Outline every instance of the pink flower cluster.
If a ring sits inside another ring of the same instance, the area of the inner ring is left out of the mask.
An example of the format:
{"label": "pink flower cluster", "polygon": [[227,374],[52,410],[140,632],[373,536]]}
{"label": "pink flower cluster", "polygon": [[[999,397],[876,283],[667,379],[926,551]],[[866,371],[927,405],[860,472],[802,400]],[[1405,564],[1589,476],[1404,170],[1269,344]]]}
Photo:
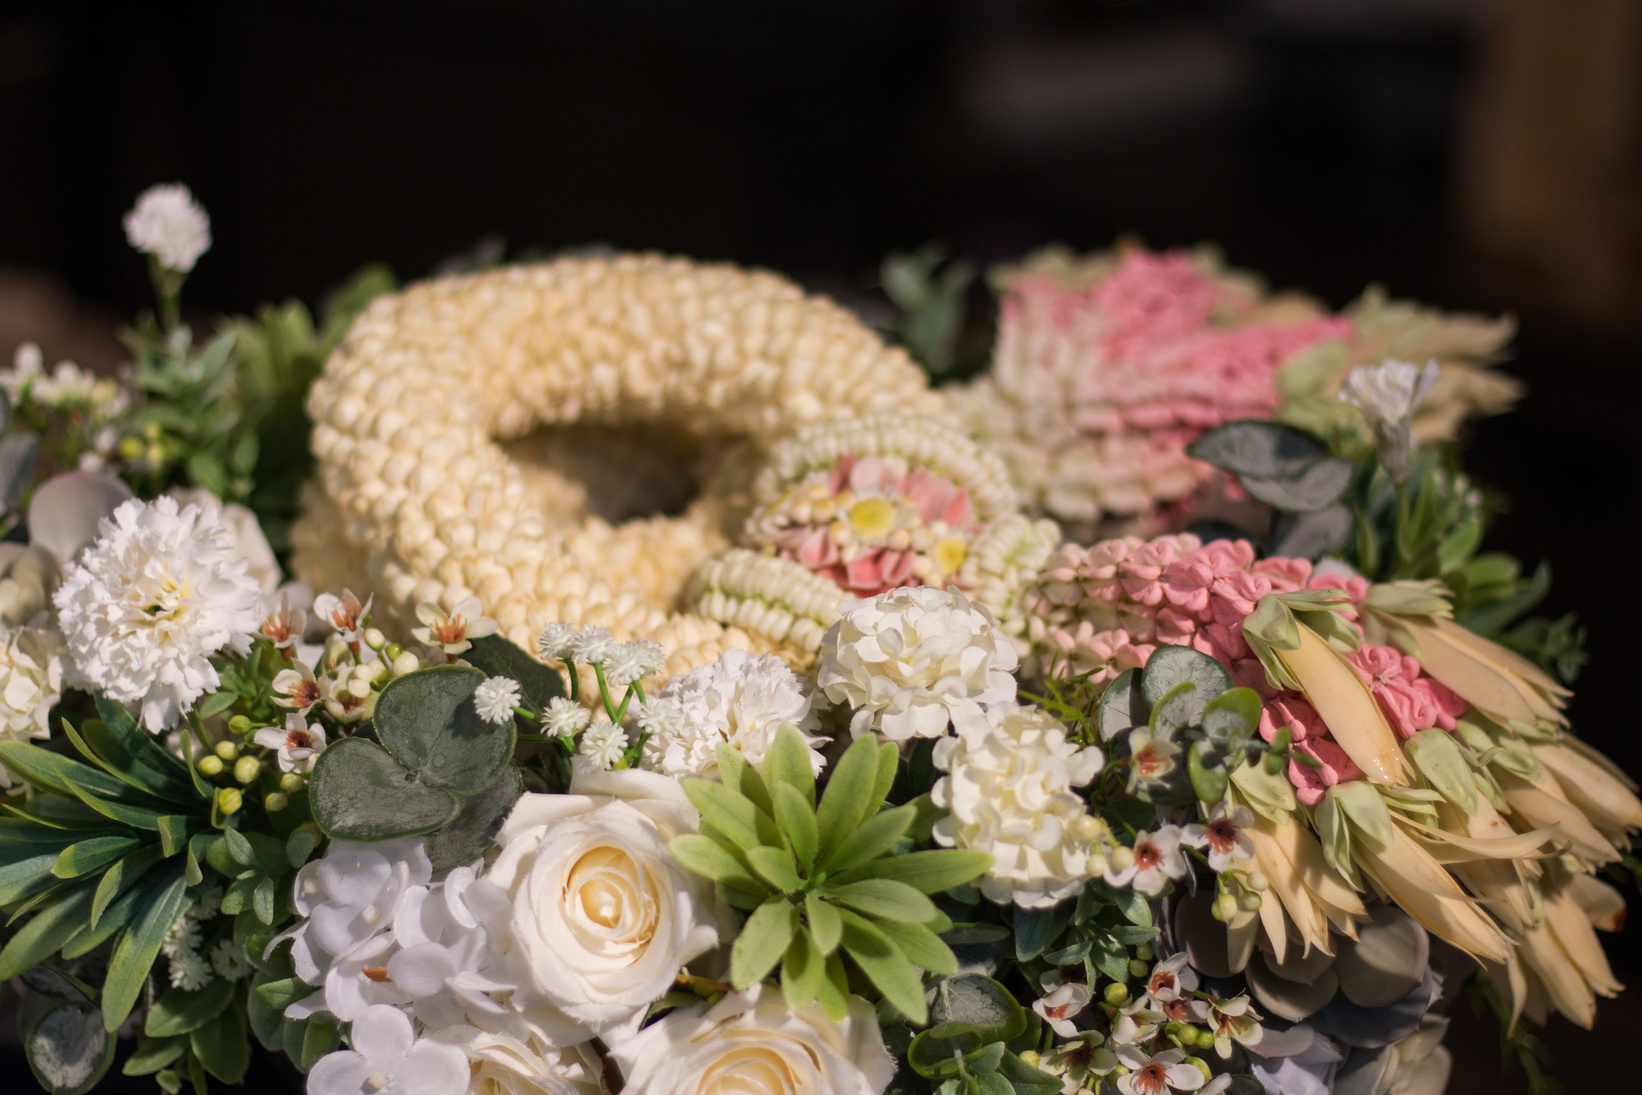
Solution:
{"label": "pink flower cluster", "polygon": [[1108,513],[1142,513],[1193,494],[1214,476],[1213,468],[1186,456],[1185,446],[1206,430],[1240,417],[1271,418],[1279,406],[1276,370],[1298,353],[1322,340],[1350,335],[1349,320],[1311,317],[1286,323],[1252,320],[1257,301],[1241,284],[1214,277],[1186,254],[1134,252],[1125,255],[1114,272],[1091,286],[1072,287],[1047,274],[1023,274],[1012,283],[1002,304],[992,381],[1002,399],[990,409],[977,403],[976,414],[989,413],[1015,444],[1002,444],[1018,475],[1055,517],[1090,521]]}
{"label": "pink flower cluster", "polygon": [[[1362,773],[1328,736],[1326,726],[1302,694],[1270,687],[1264,667],[1242,637],[1243,622],[1266,594],[1341,588],[1354,604],[1366,596],[1368,584],[1361,576],[1316,571],[1308,560],[1277,557],[1257,561],[1249,542],[1221,540],[1202,545],[1195,536],[1183,535],[1144,541],[1134,538],[1104,541],[1086,549],[1070,545],[1049,559],[1026,599],[1035,658],[1027,668],[1048,675],[1088,673],[1097,684],[1109,681],[1127,668],[1143,666],[1157,645],[1188,645],[1226,664],[1235,684],[1255,689],[1265,700],[1260,730],[1267,743],[1287,726],[1295,748],[1320,762],[1319,769],[1291,761],[1288,774],[1301,800],[1311,806],[1335,783],[1362,778]],[[1422,670],[1417,660],[1387,646],[1365,645],[1347,659],[1363,677],[1396,733],[1404,740],[1431,726],[1453,731],[1456,718],[1468,710],[1465,701]]]}
{"label": "pink flower cluster", "polygon": [[878,456],[856,457],[845,455],[833,468],[816,471],[784,501],[758,517],[748,534],[754,542],[772,545],[778,554],[824,576],[859,597],[868,597],[898,587],[942,582],[951,577],[966,556],[968,541],[982,528],[968,493],[949,480],[921,467],[905,470]]}

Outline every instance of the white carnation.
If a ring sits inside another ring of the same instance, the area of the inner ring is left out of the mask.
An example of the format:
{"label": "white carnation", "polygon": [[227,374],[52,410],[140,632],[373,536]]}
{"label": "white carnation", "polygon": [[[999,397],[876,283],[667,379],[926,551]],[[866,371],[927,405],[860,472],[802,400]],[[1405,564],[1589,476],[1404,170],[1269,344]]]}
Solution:
{"label": "white carnation", "polygon": [[[48,737],[50,732],[50,711],[62,699],[66,650],[61,637],[54,631],[35,628],[9,628],[0,625],[0,740]],[[0,787],[11,786],[9,771],[0,765]]]}
{"label": "white carnation", "polygon": [[229,538],[224,550],[231,562],[246,561],[248,575],[257,582],[264,597],[271,598],[280,584],[282,573],[275,554],[264,533],[254,512],[245,506],[222,502],[214,493],[202,488],[172,490],[167,494],[176,498],[179,506],[196,505],[204,512],[214,509],[218,511],[218,521],[228,530]]}
{"label": "white carnation", "polygon": [[1074,788],[1088,784],[1102,769],[1104,758],[1099,748],[1079,748],[1067,739],[1065,726],[1037,707],[990,710],[985,731],[941,739],[935,746],[934,764],[947,773],[931,790],[932,802],[951,813],[935,823],[934,836],[940,844],[990,852],[995,861],[979,884],[986,897],[1002,905],[1012,901],[1022,908],[1047,908],[1075,895],[1107,866],[1101,850],[1102,827]]}
{"label": "white carnation", "polygon": [[850,996],[846,1018],[834,1023],[816,1003],[795,1012],[772,987],[757,983],[746,991],[730,994],[711,1006],[702,1004],[674,1011],[629,1040],[614,1045],[609,1056],[620,1068],[625,1079],[624,1095],[713,1095],[723,1091],[756,1092],[760,1095],[879,1095],[893,1079],[897,1064],[886,1048],[873,1007],[860,997]]}
{"label": "white carnation", "polygon": [[924,587],[894,589],[874,597],[841,605],[841,618],[829,628],[822,642],[818,684],[830,701],[855,708],[850,731],[857,737],[875,727],[887,737],[900,742],[913,737],[941,737],[950,723],[962,732],[987,728],[982,705],[1014,702],[1016,690],[1012,674],[1019,663],[1015,649],[990,612],[956,592]]}
{"label": "white carnation", "polygon": [[1354,367],[1342,382],[1337,398],[1358,408],[1372,425],[1401,423],[1411,419],[1417,407],[1438,377],[1439,371],[1434,361],[1429,362],[1422,368],[1411,363],[1388,359],[1377,365]]}
{"label": "white carnation", "polygon": [[[727,744],[741,752],[754,767],[760,766],[782,723],[794,724],[810,746],[812,770],[819,776],[826,762],[815,746],[828,740],[814,733],[820,724],[800,677],[779,659],[770,655],[757,656],[732,647],[714,663],[667,682],[640,718],[640,728],[654,727],[644,745],[644,766],[679,779],[689,777],[716,778],[718,745]],[[676,720],[663,713],[668,703],[676,707]]]}
{"label": "white carnation", "polygon": [[135,250],[155,256],[166,268],[182,273],[191,271],[199,258],[209,249],[212,243],[208,216],[185,185],[179,183],[151,186],[140,195],[134,207],[126,214],[123,222],[128,241]]}
{"label": "white carnation", "polygon": [[142,722],[153,733],[175,724],[200,696],[216,689],[220,681],[209,657],[225,648],[244,654],[262,619],[259,585],[247,575],[245,562],[232,562],[227,552],[233,540],[214,512],[163,497],[152,502],[126,501],[100,524],[100,538],[70,565],[54,600],[75,668],[84,680],[119,702],[141,706]]}

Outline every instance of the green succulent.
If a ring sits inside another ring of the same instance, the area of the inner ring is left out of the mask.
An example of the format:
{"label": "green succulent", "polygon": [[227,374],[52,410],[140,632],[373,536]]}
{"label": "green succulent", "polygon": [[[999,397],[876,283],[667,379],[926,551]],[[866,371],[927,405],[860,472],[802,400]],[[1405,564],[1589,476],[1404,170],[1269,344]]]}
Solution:
{"label": "green succulent", "polygon": [[780,986],[790,1006],[798,1009],[818,999],[829,1016],[843,1018],[849,994],[845,955],[900,1014],[920,1026],[929,1020],[921,970],[944,975],[957,973],[956,957],[939,935],[952,924],[927,896],[970,882],[992,865],[989,853],[957,849],[907,851],[907,837],[920,813],[920,802],[885,806],[899,763],[899,747],[868,736],[856,741],[836,764],[818,804],[808,748],[795,727],[782,725],[759,772],[728,745],[717,750],[721,781],[685,780],[685,791],[702,816],[701,832],[674,838],[669,849],[683,866],[715,881],[724,900],[750,914],[731,952],[731,982],[740,990],[767,978],[780,966]]}

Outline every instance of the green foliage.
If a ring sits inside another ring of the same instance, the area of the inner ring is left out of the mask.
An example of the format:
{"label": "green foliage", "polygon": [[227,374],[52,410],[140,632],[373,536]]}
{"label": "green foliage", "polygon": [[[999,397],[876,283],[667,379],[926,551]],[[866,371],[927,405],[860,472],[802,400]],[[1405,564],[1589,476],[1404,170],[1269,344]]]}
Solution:
{"label": "green foliage", "polygon": [[688,780],[684,789],[702,816],[701,832],[675,838],[669,848],[682,865],[716,882],[725,900],[750,914],[731,952],[731,981],[742,989],[780,970],[782,991],[795,1009],[818,999],[828,1014],[840,1019],[846,1011],[845,955],[896,1011],[920,1026],[929,1019],[920,969],[939,974],[956,973],[957,959],[938,935],[952,924],[927,896],[969,883],[992,862],[986,853],[957,850],[910,851],[909,831],[921,812],[918,803],[889,807],[886,800],[897,775],[898,747],[870,736],[857,740],[838,761],[818,802],[807,748],[794,726],[781,727],[760,773],[735,750],[721,745],[718,755],[722,783]]}
{"label": "green foliage", "polygon": [[472,647],[461,656],[466,663],[484,671],[487,676],[505,676],[519,683],[523,705],[537,712],[545,710],[552,699],[566,695],[564,679],[558,671],[540,661],[503,636],[491,635],[470,640]]}
{"label": "green foliage", "polygon": [[1478,1017],[1491,1016],[1499,1026],[1500,1068],[1502,1073],[1508,1073],[1514,1063],[1520,1066],[1527,1077],[1529,1095],[1560,1095],[1564,1087],[1549,1073],[1554,1061],[1548,1047],[1533,1031],[1533,1024],[1518,1016],[1513,1025],[1510,1007],[1501,997],[1485,971],[1479,970],[1472,974],[1467,984],[1467,992],[1473,1011]]}
{"label": "green foliage", "polygon": [[[309,795],[315,821],[328,837],[372,842],[436,831],[458,819],[465,802],[492,787],[508,768],[517,737],[512,719],[498,726],[482,720],[473,706],[473,693],[487,677],[483,669],[449,664],[425,669],[393,680],[382,691],[373,714],[376,743],[357,736],[339,741],[319,756],[311,776]],[[477,806],[460,827],[471,836],[472,826],[489,824],[496,801]]]}
{"label": "green foliage", "polygon": [[98,1083],[113,1062],[117,1039],[104,1027],[93,990],[72,984],[67,978],[56,977],[46,992],[39,978],[20,985],[19,1032],[28,1064],[39,1084],[52,1095],[82,1095]]}
{"label": "green foliage", "polygon": [[1328,447],[1312,435],[1289,425],[1259,420],[1237,420],[1206,433],[1188,446],[1187,453],[1234,475],[1253,499],[1273,507],[1279,515],[1266,546],[1269,554],[1316,559],[1340,547],[1352,527],[1352,513],[1344,498],[1357,475],[1354,461],[1330,455]]}
{"label": "green foliage", "polygon": [[883,260],[880,270],[881,287],[901,314],[893,330],[897,339],[932,376],[938,377],[952,373],[957,364],[967,311],[967,295],[977,273],[973,264],[962,260],[948,263],[944,249],[930,243],[912,253],[892,253]]}

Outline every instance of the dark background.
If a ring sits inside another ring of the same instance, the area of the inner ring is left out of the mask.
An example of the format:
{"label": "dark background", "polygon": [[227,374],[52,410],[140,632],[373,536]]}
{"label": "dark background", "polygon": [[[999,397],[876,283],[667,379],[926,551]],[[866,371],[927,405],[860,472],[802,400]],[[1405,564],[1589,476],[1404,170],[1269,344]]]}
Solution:
{"label": "dark background", "polygon": [[[602,0],[97,4],[0,2],[0,354],[25,339],[102,369],[121,361],[115,325],[148,302],[144,264],[123,242],[119,218],[144,186],[182,179],[210,211],[216,243],[188,284],[192,308],[229,313],[293,295],[312,302],[363,262],[382,259],[409,278],[495,234],[514,252],[597,242],[771,266],[871,312],[878,260],[931,239],[987,263],[1057,239],[1090,250],[1130,232],[1159,247],[1218,240],[1233,262],[1342,306],[1372,281],[1443,307],[1514,313],[1522,320],[1511,370],[1531,393],[1517,413],[1477,424],[1468,443],[1474,473],[1515,500],[1490,544],[1556,567],[1548,613],[1580,610],[1593,655],[1572,710],[1579,730],[1635,772],[1642,768],[1629,691],[1642,658],[1634,578],[1639,502],[1637,365],[1642,349],[1642,14],[1634,0],[956,0]],[[1642,1008],[1624,999],[1603,1005],[1595,1035],[1556,1020],[1547,1033],[1569,1085],[1612,1082],[1609,1061],[1642,1019]],[[1453,1093],[1523,1091],[1521,1072],[1500,1079],[1492,1037],[1459,1007]],[[1642,967],[1642,932],[1609,944],[1621,980]],[[280,1090],[280,1064],[260,1061],[247,1086]]]}

